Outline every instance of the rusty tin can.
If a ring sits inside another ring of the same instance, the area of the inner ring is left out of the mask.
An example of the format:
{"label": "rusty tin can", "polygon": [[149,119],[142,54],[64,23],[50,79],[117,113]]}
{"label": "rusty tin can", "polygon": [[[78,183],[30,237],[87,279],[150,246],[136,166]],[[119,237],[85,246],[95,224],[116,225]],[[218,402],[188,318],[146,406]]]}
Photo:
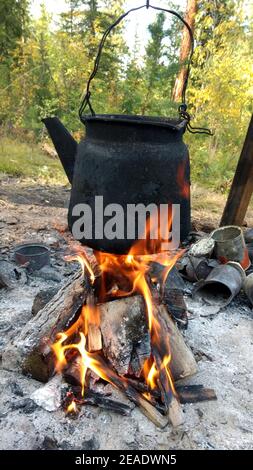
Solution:
{"label": "rusty tin can", "polygon": [[239,226],[225,226],[217,229],[213,231],[211,236],[215,241],[215,245],[214,252],[217,259],[223,264],[225,264],[230,261],[234,261],[240,263],[240,264],[244,270],[248,269],[251,264],[247,248],[245,242],[242,230]]}

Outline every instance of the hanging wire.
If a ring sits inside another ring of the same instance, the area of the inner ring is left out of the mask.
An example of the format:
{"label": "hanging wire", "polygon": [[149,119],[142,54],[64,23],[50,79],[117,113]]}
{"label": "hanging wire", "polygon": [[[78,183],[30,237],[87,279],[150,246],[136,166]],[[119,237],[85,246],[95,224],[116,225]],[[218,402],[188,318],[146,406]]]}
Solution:
{"label": "hanging wire", "polygon": [[190,123],[191,117],[187,111],[187,105],[185,104],[181,104],[178,109],[179,113],[180,116],[187,121],[187,126],[186,126],[188,131],[193,134],[203,134],[211,136],[215,135],[214,134],[210,129],[201,127],[193,127]]}
{"label": "hanging wire", "polygon": [[208,128],[200,128],[191,126],[190,122],[191,116],[187,113],[186,96],[186,91],[190,72],[190,68],[194,51],[194,37],[191,28],[187,22],[175,11],[151,5],[149,0],[146,0],[146,4],[138,7],[133,8],[124,13],[111,25],[107,29],[103,34],[98,48],[98,52],[94,63],[94,67],[88,80],[87,84],[86,93],[81,103],[79,111],[79,118],[85,125],[85,118],[84,111],[88,105],[92,116],[96,116],[90,100],[91,94],[90,89],[90,85],[97,73],[99,67],[102,51],[106,40],[111,31],[125,18],[131,13],[144,8],[152,8],[153,10],[162,11],[174,15],[182,22],[189,32],[191,46],[190,51],[182,92],[182,103],[179,107],[179,115],[187,121],[187,128],[190,133],[197,133],[209,135],[214,135]]}

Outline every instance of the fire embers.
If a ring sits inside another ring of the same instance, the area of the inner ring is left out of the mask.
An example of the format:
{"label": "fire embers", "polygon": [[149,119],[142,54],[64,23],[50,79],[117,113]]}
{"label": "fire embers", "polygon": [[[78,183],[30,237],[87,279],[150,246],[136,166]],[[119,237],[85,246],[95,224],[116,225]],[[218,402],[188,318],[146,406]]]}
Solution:
{"label": "fire embers", "polygon": [[[167,424],[169,417],[174,424],[181,424],[182,416],[172,378],[171,367],[172,356],[170,344],[170,329],[164,316],[170,316],[161,304],[161,294],[168,275],[181,253],[163,253],[155,255],[158,263],[164,265],[159,277],[154,284],[151,279],[150,266],[155,256],[143,250],[146,254],[142,256],[135,255],[135,247],[125,256],[117,256],[105,253],[95,253],[98,264],[95,273],[85,252],[80,253],[74,258],[82,264],[84,278],[89,279],[89,287],[85,302],[77,319],[64,331],[58,334],[52,348],[54,353],[56,371],[71,376],[71,368],[76,370],[73,374],[79,386],[78,395],[72,393],[66,397],[64,408],[68,414],[75,417],[80,406],[86,403],[101,405],[101,397],[94,396],[89,386],[90,373],[111,384],[122,392],[159,426],[163,427]],[[125,409],[120,411],[126,413]]]}

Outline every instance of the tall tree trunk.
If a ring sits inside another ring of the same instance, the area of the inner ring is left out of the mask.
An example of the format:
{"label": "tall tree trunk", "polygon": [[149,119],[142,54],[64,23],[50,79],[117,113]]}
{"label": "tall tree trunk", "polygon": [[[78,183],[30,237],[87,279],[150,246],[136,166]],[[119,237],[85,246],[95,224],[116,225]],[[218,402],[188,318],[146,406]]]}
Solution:
{"label": "tall tree trunk", "polygon": [[[187,67],[185,66],[185,62],[189,56],[191,48],[191,42],[189,32],[186,26],[184,26],[182,36],[180,51],[180,61],[181,67],[178,75],[176,79],[174,87],[172,96],[175,101],[180,102],[181,100],[182,93],[187,71]],[[195,21],[195,17],[197,10],[197,0],[187,0],[187,7],[185,17],[185,21],[189,24],[194,34]]]}

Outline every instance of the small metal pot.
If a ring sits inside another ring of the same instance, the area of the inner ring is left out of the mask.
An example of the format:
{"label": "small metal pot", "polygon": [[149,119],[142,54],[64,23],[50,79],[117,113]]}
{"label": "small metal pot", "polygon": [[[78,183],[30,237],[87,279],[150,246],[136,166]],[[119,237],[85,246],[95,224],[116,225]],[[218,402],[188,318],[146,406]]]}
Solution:
{"label": "small metal pot", "polygon": [[225,226],[217,229],[212,232],[211,236],[215,241],[215,245],[214,252],[218,260],[223,264],[227,263],[229,261],[234,261],[240,263],[243,269],[248,269],[251,263],[249,257],[248,251],[245,242],[242,230],[239,226]]}
{"label": "small metal pot", "polygon": [[48,247],[42,244],[38,243],[26,244],[18,245],[14,250],[14,257],[17,264],[21,266],[25,266],[30,272],[41,269],[44,266],[50,264],[50,251]]}
{"label": "small metal pot", "polygon": [[193,295],[198,295],[207,303],[211,305],[216,305],[220,307],[224,307],[230,303],[235,296],[239,293],[246,278],[245,273],[240,264],[235,262],[229,262],[225,265],[221,265],[213,269],[206,279],[198,282],[195,287]]}

